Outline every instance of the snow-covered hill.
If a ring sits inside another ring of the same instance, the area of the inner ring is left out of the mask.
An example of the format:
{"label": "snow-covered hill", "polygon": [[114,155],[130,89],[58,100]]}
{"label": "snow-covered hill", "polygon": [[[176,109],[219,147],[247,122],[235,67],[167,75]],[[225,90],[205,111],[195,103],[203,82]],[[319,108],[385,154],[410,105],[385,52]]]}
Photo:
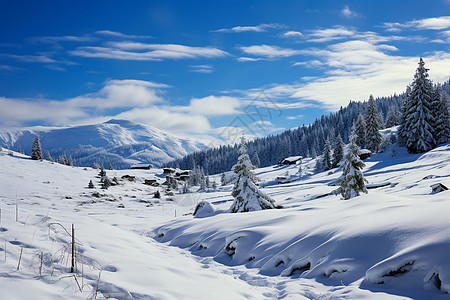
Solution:
{"label": "snow-covered hill", "polygon": [[[369,194],[342,201],[339,196],[325,195],[337,187],[331,185],[340,174],[340,169],[318,173],[314,172],[315,160],[306,159],[303,164],[303,177],[286,184],[276,184],[276,177],[297,174],[298,166],[272,166],[256,170],[263,190],[275,199],[282,209],[233,214],[224,212],[231,206],[231,185],[221,186],[216,191],[184,194],[164,195],[164,188],[145,185],[143,179],[155,179],[161,183],[164,177],[161,170],[107,170],[107,176],[119,178],[119,185],[103,190],[99,188],[98,169],[71,167],[45,161],[35,161],[14,152],[12,157],[4,148],[0,154],[0,292],[5,299],[189,299],[449,299],[450,281],[450,191],[432,193],[430,185],[441,183],[450,188],[450,143],[423,154],[407,154],[404,149],[392,145],[383,153],[374,155],[367,160],[364,174],[370,185]],[[70,274],[70,236],[61,226],[69,230],[74,223],[77,242],[77,274]],[[193,218],[194,205],[201,200],[210,201],[215,209],[210,216]],[[153,192],[161,189],[162,199],[153,199]],[[96,188],[87,189],[88,180],[93,180]],[[136,176],[135,181],[120,178],[124,175]],[[210,178],[219,183],[220,174]]]}
{"label": "snow-covered hill", "polygon": [[127,168],[134,163],[149,163],[157,166],[175,158],[180,158],[188,153],[207,148],[205,144],[189,138],[181,138],[153,127],[133,123],[129,121],[113,119],[104,123],[66,128],[45,128],[15,129],[0,129],[0,146],[18,151],[22,150],[27,154],[31,154],[31,146],[36,134],[39,134],[44,156],[48,150],[55,160],[61,154],[71,155],[76,165],[81,166],[92,166],[94,161],[107,167],[111,164],[115,168]]}

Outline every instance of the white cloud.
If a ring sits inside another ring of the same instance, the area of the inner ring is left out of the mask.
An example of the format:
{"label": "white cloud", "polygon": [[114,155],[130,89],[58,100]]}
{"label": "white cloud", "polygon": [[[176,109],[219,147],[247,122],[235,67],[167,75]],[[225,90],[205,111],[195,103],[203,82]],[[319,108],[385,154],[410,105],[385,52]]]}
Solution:
{"label": "white cloud", "polygon": [[205,65],[193,65],[189,67],[191,67],[190,72],[205,73],[210,73],[214,72],[214,70],[213,66],[203,64]]}
{"label": "white cloud", "polygon": [[175,133],[182,133],[186,134],[197,133],[209,133],[211,130],[210,123],[206,117],[199,115],[194,115],[186,113],[174,112],[167,108],[155,106],[144,108],[136,108],[126,111],[114,116],[116,118],[126,119],[134,122],[153,126],[160,129]]}
{"label": "white cloud", "polygon": [[36,63],[57,63],[57,61],[45,55],[23,55],[5,54],[0,54],[0,56],[2,56],[12,58],[23,62]]}
{"label": "white cloud", "polygon": [[120,32],[113,31],[107,30],[100,30],[102,31],[98,31],[94,32],[98,35],[102,35],[105,36],[121,38],[126,39],[141,39],[152,38],[151,36],[139,35],[130,35],[124,34]]}
{"label": "white cloud", "polygon": [[166,85],[156,83],[137,80],[111,80],[106,82],[106,84],[99,92],[87,94],[70,99],[68,102],[71,105],[79,107],[93,107],[99,109],[101,109],[135,107],[144,107],[157,102],[162,102],[162,98],[157,95],[156,87],[161,88],[166,88]]}
{"label": "white cloud", "polygon": [[299,38],[303,37],[303,34],[301,32],[297,31],[287,31],[282,34],[282,37],[289,38]]}
{"label": "white cloud", "polygon": [[297,115],[295,116],[287,116],[286,119],[289,120],[299,120],[304,118],[304,115]]}
{"label": "white cloud", "polygon": [[149,61],[159,61],[165,59],[183,59],[206,58],[212,58],[223,57],[229,55],[227,52],[213,47],[193,47],[175,44],[149,44],[133,42],[112,42],[107,44],[107,47],[80,47],[75,50],[69,52],[71,55],[84,57],[113,59],[122,60]]}
{"label": "white cloud", "polygon": [[298,62],[294,63],[293,66],[304,66],[310,68],[316,68],[321,67],[325,64],[324,63],[318,60],[308,60],[310,61]]}
{"label": "white cloud", "polygon": [[255,26],[237,26],[230,28],[220,29],[212,31],[215,32],[237,32],[235,33],[244,32],[265,32],[268,30],[266,29],[271,29],[284,28],[285,26],[281,24],[275,23],[271,23],[273,24],[262,24]]}
{"label": "white cloud", "polygon": [[236,59],[240,62],[249,62],[260,61],[261,59],[262,58],[258,58],[244,57],[239,57]]}
{"label": "white cloud", "polygon": [[340,11],[341,15],[347,18],[352,18],[357,16],[359,15],[355,12],[351,10],[350,9],[348,5],[344,5],[346,6]]}
{"label": "white cloud", "polygon": [[240,47],[240,48],[244,53],[256,56],[264,57],[270,59],[280,58],[284,57],[288,57],[300,54],[301,52],[302,51],[286,48],[282,48],[277,46],[265,45],[252,45],[254,46],[244,47]]}
{"label": "white cloud", "polygon": [[450,28],[450,16],[443,16],[439,17],[427,18],[423,19],[410,21],[405,23],[393,22],[384,23],[384,27],[385,27],[387,31],[398,32],[404,29],[408,29],[409,28],[419,30],[441,30]]}
{"label": "white cloud", "polygon": [[240,102],[237,98],[226,96],[215,96],[211,95],[203,98],[195,98],[190,101],[189,110],[192,113],[204,115],[227,115],[236,114],[240,113],[235,109],[240,106]]}
{"label": "white cloud", "polygon": [[32,121],[40,121],[46,124],[59,125],[67,124],[75,119],[88,117],[88,114],[81,109],[67,105],[67,102],[54,101],[42,99],[30,99],[32,100],[14,99],[0,97],[0,107],[3,107],[0,111],[0,126],[20,126],[24,123]]}
{"label": "white cloud", "polygon": [[348,28],[344,26],[333,26],[335,27],[324,29],[310,30],[308,35],[307,36],[307,41],[310,42],[314,42],[318,43],[332,41],[351,37],[355,35],[355,31],[352,29]]}
{"label": "white cloud", "polygon": [[96,39],[98,38],[87,36],[39,36],[35,37],[32,37],[28,39],[30,42],[37,43],[50,43],[69,42],[90,42],[98,40]]}

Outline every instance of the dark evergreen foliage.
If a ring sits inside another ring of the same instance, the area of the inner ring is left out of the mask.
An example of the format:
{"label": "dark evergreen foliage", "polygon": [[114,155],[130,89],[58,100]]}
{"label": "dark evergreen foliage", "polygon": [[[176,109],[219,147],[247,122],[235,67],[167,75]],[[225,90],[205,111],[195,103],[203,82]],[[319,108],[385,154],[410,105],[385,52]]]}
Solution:
{"label": "dark evergreen foliage", "polygon": [[42,151],[40,142],[39,137],[40,136],[36,135],[34,141],[32,145],[31,158],[34,160],[38,160],[42,159]]}

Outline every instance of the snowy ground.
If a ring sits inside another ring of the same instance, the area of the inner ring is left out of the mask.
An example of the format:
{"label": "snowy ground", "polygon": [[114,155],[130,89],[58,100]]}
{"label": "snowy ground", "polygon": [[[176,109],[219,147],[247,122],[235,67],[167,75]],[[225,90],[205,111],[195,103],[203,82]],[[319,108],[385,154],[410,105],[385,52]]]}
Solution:
{"label": "snowy ground", "polygon": [[[32,161],[17,154],[12,158],[4,149],[0,155],[0,287],[2,299],[102,299],[106,298],[127,299],[449,299],[450,277],[450,190],[432,195],[430,185],[440,182],[450,188],[450,144],[421,155],[410,155],[397,148],[393,158],[390,149],[367,160],[364,174],[372,186],[384,186],[368,190],[369,194],[345,201],[334,195],[323,196],[337,187],[330,185],[339,175],[339,171],[312,174],[313,161],[305,162],[309,167],[301,179],[287,184],[276,184],[275,177],[297,172],[297,166],[261,168],[257,173],[262,180],[261,184],[283,209],[237,214],[221,213],[231,205],[230,186],[222,187],[216,192],[169,196],[153,199],[155,188],[143,184],[143,179],[151,179],[160,171],[133,170],[107,171],[108,176],[135,175],[136,182],[124,180],[105,191],[98,188],[98,170],[69,167],[42,161]],[[193,218],[191,214],[195,203],[205,199],[215,204],[216,213],[209,217]],[[74,223],[78,254],[76,276],[70,275],[70,237],[63,227],[69,230]],[[92,190],[85,188],[91,178],[97,188]],[[96,190],[101,194],[99,199],[92,195]]]}

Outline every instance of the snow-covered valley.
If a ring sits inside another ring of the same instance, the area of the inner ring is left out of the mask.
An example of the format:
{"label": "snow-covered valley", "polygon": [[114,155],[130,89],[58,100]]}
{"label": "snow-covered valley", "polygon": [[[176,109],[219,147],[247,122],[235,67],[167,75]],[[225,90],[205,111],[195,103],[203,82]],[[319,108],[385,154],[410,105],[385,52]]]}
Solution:
{"label": "snow-covered valley", "polygon": [[[450,283],[450,192],[432,193],[430,186],[439,183],[450,187],[450,145],[446,144],[424,154],[407,154],[405,148],[388,149],[367,159],[364,174],[369,183],[369,193],[349,200],[340,200],[340,196],[327,195],[337,187],[331,184],[340,176],[340,169],[318,173],[313,173],[315,162],[309,159],[304,160],[303,176],[285,184],[276,184],[276,177],[296,174],[298,166],[274,166],[258,169],[255,173],[261,180],[260,187],[284,208],[244,213],[226,213],[232,202],[231,185],[222,186],[211,192],[164,195],[163,188],[144,185],[144,179],[155,179],[163,183],[162,170],[107,170],[108,177],[136,176],[135,180],[120,179],[119,184],[106,190],[99,189],[98,169],[71,167],[45,161],[35,161],[16,153],[11,157],[4,148],[0,156],[0,286],[2,299],[241,299],[449,299]],[[194,205],[203,199],[213,203],[214,209],[210,216],[193,217]],[[70,273],[70,235],[71,223],[75,228],[77,256],[75,274]],[[161,190],[161,199],[152,198],[157,189]],[[91,179],[96,184],[94,189],[86,188]],[[219,183],[220,174],[210,178]]]}

